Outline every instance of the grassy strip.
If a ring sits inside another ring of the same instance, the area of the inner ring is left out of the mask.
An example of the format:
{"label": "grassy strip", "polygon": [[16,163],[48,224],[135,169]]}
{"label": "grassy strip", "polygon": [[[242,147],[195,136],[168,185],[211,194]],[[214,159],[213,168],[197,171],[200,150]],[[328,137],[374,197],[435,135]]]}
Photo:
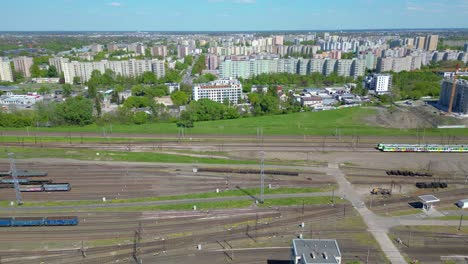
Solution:
{"label": "grassy strip", "polygon": [[458,225],[450,226],[436,226],[438,225],[430,226],[421,225],[419,226],[399,226],[392,228],[392,230],[399,231],[403,231],[407,232],[412,231],[417,231],[421,232],[434,233],[454,234],[458,234],[462,233],[464,234],[468,234],[468,228],[464,227],[459,231],[458,229]]}
{"label": "grassy strip", "polygon": [[94,137],[84,136],[80,137],[74,136],[12,136],[2,135],[0,138],[0,142],[5,143],[34,143],[41,146],[41,143],[67,143],[71,144],[92,143],[126,143],[149,142],[161,143],[166,142],[173,142],[175,139],[162,138],[158,138],[134,137],[130,138],[116,137]]}
{"label": "grassy strip", "polygon": [[[232,120],[223,120],[199,122],[195,122],[195,127],[186,130],[186,135],[195,134],[230,135],[255,135],[258,127],[262,127],[265,135],[320,135],[327,136],[334,135],[338,128],[341,135],[352,135],[393,136],[416,136],[419,132],[415,129],[399,129],[378,127],[364,124],[362,120],[365,116],[374,115],[377,111],[372,108],[365,108],[355,107],[329,111],[313,112],[307,112],[279,115],[244,118]],[[116,133],[168,134],[178,134],[178,129],[174,123],[159,123],[155,124],[133,125],[112,125],[112,130],[110,125],[103,126],[91,125],[83,127],[30,128],[29,130],[32,134],[36,131],[51,132],[61,132],[65,133],[74,132],[91,132],[101,134],[105,131]],[[468,129],[452,129],[448,130],[434,129],[425,129],[425,136],[455,136],[468,135]],[[5,131],[26,131],[26,128],[1,128]]]}
{"label": "grassy strip", "polygon": [[75,149],[71,148],[65,149],[43,148],[30,148],[10,147],[6,147],[4,152],[14,152],[17,159],[42,158],[57,158],[81,160],[102,161],[114,161],[137,162],[151,162],[174,163],[195,163],[218,164],[254,164],[258,163],[257,161],[247,160],[235,160],[215,158],[196,157],[192,157],[184,155],[167,154],[150,152],[135,152],[113,151],[106,151],[83,149]]}
{"label": "grassy strip", "polygon": [[421,213],[423,212],[419,209],[406,209],[408,210],[404,210],[392,211],[388,213],[388,216],[403,216],[417,214]]}
{"label": "grassy strip", "polygon": [[[198,208],[196,210],[228,209],[244,208],[254,204],[252,200],[243,200],[241,201],[230,201],[208,202],[191,203],[179,204],[157,205],[153,206],[133,206],[114,208],[98,208],[93,211],[145,211],[184,210],[192,210],[194,205]],[[263,204],[259,204],[260,207],[279,206],[287,206],[302,205],[304,200],[305,205],[331,204],[330,197],[328,196],[319,196],[317,197],[307,197],[289,198],[267,199]],[[344,203],[345,201],[341,201]]]}
{"label": "grassy strip", "polygon": [[[434,220],[460,220],[460,216],[452,215],[448,216],[444,216],[440,217],[429,218],[431,219]],[[468,216],[464,215],[463,219],[468,219]]]}
{"label": "grassy strip", "polygon": [[[172,196],[150,197],[126,199],[121,199],[109,200],[105,203],[95,200],[71,201],[58,201],[36,202],[25,201],[22,207],[41,206],[51,207],[54,206],[75,206],[79,205],[110,204],[138,203],[145,202],[168,201],[176,200],[195,199],[215,198],[226,197],[234,197],[250,195],[260,195],[260,188],[250,188],[248,189],[223,191],[219,193],[214,192],[204,193],[199,193],[180,195]],[[321,187],[291,188],[265,189],[264,195],[275,194],[310,193],[325,192],[333,190],[337,186],[327,186]],[[4,207],[9,206],[9,201],[0,201],[0,206]]]}

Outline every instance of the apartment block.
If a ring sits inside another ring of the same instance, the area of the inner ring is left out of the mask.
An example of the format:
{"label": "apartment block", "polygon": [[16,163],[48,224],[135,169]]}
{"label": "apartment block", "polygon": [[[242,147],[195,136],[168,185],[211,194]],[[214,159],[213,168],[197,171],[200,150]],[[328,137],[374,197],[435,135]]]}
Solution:
{"label": "apartment block", "polygon": [[30,69],[33,64],[33,59],[32,57],[20,56],[22,57],[17,57],[13,58],[13,60],[15,71],[17,71],[23,73],[24,77],[31,77],[31,74]]}
{"label": "apartment block", "polygon": [[[457,80],[455,91],[455,94],[453,102],[452,111],[456,113],[467,115],[468,113],[468,80]],[[439,105],[448,109],[452,92],[453,83],[453,79],[445,79],[441,86],[441,90],[440,94]]]}
{"label": "apartment block", "polygon": [[13,76],[13,74],[10,62],[7,58],[0,57],[0,80],[3,81],[13,82],[14,81]]}
{"label": "apartment block", "polygon": [[212,82],[201,84],[195,84],[192,89],[193,93],[193,100],[197,101],[201,99],[209,99],[218,103],[222,103],[226,100],[233,104],[237,104],[240,98],[242,98],[242,84],[237,79],[231,78],[226,78],[224,79],[220,79]]}
{"label": "apartment block", "polygon": [[165,76],[165,69],[163,61],[155,60],[133,60],[119,61],[107,61],[107,60],[96,62],[79,62],[75,61],[67,62],[62,64],[66,84],[67,83],[73,83],[73,79],[76,77],[80,78],[81,82],[85,82],[89,80],[93,71],[98,70],[103,74],[107,68],[118,74],[127,77],[135,77],[141,75],[145,72],[152,72],[159,78]]}
{"label": "apartment block", "polygon": [[59,75],[60,74],[63,72],[63,63],[69,62],[69,60],[68,58],[58,57],[52,57],[54,58],[49,58],[49,65],[51,66],[55,66]]}

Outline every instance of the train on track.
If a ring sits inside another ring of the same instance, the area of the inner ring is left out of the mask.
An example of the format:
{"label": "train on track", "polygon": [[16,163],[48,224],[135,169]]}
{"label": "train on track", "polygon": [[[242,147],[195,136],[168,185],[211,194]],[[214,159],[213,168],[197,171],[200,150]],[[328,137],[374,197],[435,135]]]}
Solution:
{"label": "train on track", "polygon": [[[19,182],[19,187],[21,192],[51,192],[70,191],[72,186],[68,183],[52,183],[49,181],[44,182],[38,181],[31,181],[27,182],[22,181],[24,182]],[[0,188],[14,188],[14,184],[15,183],[11,182],[0,183]]]}
{"label": "train on track", "polygon": [[468,153],[468,145],[452,145],[430,144],[387,144],[381,143],[377,145],[377,149],[384,152],[425,152],[446,153]]}
{"label": "train on track", "polygon": [[67,226],[78,225],[79,221],[77,216],[60,216],[58,217],[14,217],[0,218],[0,227],[15,227],[36,226]]}

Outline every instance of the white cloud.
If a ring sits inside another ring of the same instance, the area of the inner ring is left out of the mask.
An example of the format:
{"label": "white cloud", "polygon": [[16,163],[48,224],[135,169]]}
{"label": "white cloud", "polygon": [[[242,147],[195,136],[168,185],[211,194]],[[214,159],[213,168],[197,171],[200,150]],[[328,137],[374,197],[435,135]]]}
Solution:
{"label": "white cloud", "polygon": [[123,5],[119,2],[112,2],[108,4],[113,7],[119,7]]}
{"label": "white cloud", "polygon": [[236,3],[245,4],[252,4],[256,3],[256,0],[235,0]]}

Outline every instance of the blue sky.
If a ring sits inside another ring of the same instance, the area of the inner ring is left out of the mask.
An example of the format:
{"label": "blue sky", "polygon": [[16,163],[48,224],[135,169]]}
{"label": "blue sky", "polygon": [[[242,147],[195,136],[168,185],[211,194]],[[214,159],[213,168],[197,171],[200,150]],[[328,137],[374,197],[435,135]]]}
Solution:
{"label": "blue sky", "polygon": [[468,28],[468,0],[318,0],[109,0],[1,0],[2,21],[0,31],[31,30],[160,30],[277,30],[308,30],[372,29],[391,28],[443,28],[447,27]]}

